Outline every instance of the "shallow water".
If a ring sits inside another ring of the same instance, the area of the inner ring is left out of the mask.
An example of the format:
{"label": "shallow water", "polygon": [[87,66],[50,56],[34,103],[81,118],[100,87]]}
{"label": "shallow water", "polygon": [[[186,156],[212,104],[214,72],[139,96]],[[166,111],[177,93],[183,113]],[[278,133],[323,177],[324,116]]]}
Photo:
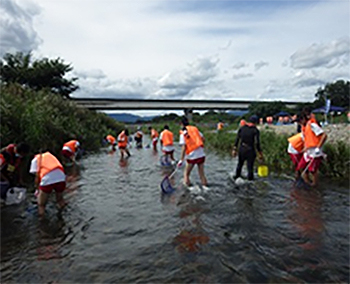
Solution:
{"label": "shallow water", "polygon": [[[80,161],[80,166],[68,170],[68,188],[65,196],[69,204],[62,212],[58,212],[53,201],[48,204],[46,220],[38,221],[35,204],[28,198],[27,202],[19,206],[10,206],[1,208],[1,281],[7,283],[175,283],[329,283],[349,282],[349,188],[322,181],[318,190],[295,189],[291,180],[272,177],[258,179],[253,183],[235,187],[228,175],[235,167],[235,160],[220,157],[208,151],[205,169],[210,189],[205,191],[197,185],[189,189],[181,186],[182,172],[176,173],[173,180],[178,189],[171,195],[162,195],[159,186],[164,176],[173,170],[159,167],[159,154],[150,149],[132,149],[132,158],[120,162],[118,152],[89,155]],[[198,185],[199,179],[196,169],[192,175],[192,182]],[[179,156],[179,148],[174,156]]]}

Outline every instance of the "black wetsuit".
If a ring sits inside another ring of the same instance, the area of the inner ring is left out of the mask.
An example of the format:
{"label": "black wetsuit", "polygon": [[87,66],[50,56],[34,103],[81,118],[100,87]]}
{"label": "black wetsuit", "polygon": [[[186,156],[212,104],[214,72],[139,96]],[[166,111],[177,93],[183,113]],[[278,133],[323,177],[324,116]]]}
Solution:
{"label": "black wetsuit", "polygon": [[[245,125],[239,129],[234,146],[237,148],[240,141],[240,146],[238,152],[238,156],[239,160],[237,165],[235,178],[241,177],[241,173],[244,162],[247,161],[248,176],[248,180],[253,180],[254,176],[253,169],[256,156],[256,151],[261,152],[260,143],[260,133],[256,126],[251,126]],[[256,150],[255,149],[256,146]]]}

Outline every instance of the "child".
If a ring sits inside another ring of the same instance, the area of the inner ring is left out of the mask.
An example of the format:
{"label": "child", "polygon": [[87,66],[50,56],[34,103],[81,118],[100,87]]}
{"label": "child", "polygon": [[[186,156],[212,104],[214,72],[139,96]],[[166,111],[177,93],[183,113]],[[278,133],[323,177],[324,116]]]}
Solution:
{"label": "child", "polygon": [[168,125],[165,125],[163,130],[160,135],[160,141],[162,148],[162,150],[167,159],[169,156],[171,160],[171,161],[175,161],[173,154],[174,154],[173,135],[173,134],[169,129]]}
{"label": "child", "polygon": [[177,166],[181,167],[184,159],[186,158],[186,165],[184,173],[184,182],[188,187],[190,184],[190,175],[195,165],[197,165],[200,178],[203,186],[207,186],[207,180],[205,176],[204,169],[205,158],[204,147],[204,138],[201,132],[194,126],[190,126],[188,121],[186,117],[184,117],[181,122],[183,127],[180,133],[180,139],[179,143],[182,147],[181,158]]}
{"label": "child", "polygon": [[56,201],[59,207],[63,208],[66,204],[63,198],[63,192],[66,187],[66,176],[62,165],[56,157],[49,152],[44,152],[46,153],[41,153],[35,156],[31,163],[30,169],[30,173],[36,174],[35,182],[38,187],[38,193],[37,197],[38,211],[39,216],[43,216],[45,212],[45,209],[48,198],[52,191],[55,190],[56,197]]}
{"label": "child", "polygon": [[120,151],[121,155],[121,159],[124,159],[124,156],[126,153],[129,158],[131,155],[127,147],[129,142],[128,137],[129,134],[128,129],[124,129],[118,136],[118,147]]}

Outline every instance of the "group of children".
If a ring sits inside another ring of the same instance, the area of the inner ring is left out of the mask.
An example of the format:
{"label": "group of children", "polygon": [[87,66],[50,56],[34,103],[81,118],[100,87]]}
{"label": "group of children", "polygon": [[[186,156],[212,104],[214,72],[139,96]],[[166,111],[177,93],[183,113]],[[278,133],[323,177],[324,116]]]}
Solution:
{"label": "group of children", "polygon": [[[205,176],[204,169],[205,156],[204,147],[204,137],[197,127],[189,125],[189,122],[185,116],[181,122],[182,127],[180,131],[180,137],[179,144],[181,148],[180,160],[176,164],[177,167],[181,167],[186,159],[186,164],[184,172],[184,182],[186,185],[190,185],[190,175],[195,165],[197,165],[202,185],[207,185],[207,180]],[[170,161],[172,165],[176,163],[174,156],[174,134],[170,130],[168,125],[165,125],[160,135],[157,130],[150,126],[148,128],[151,140],[153,150],[157,152],[157,146],[159,140],[162,152],[166,160]],[[111,149],[116,150],[117,144],[121,154],[121,158],[125,158],[125,153],[130,156],[127,146],[129,140],[128,135],[129,131],[125,129],[118,135],[118,139],[116,139],[111,135],[107,135],[104,140],[113,147]],[[139,126],[134,136],[137,148],[142,148],[142,140],[143,134]]]}
{"label": "group of children", "polygon": [[[287,151],[295,168],[296,178],[303,178],[305,182],[315,187],[318,183],[318,169],[325,155],[321,149],[327,138],[326,134],[309,111],[305,110],[296,120],[301,126],[301,132],[288,138],[289,143]],[[56,200],[59,207],[64,207],[63,191],[66,187],[66,177],[63,165],[74,164],[80,149],[80,142],[72,139],[64,144],[61,153],[61,161],[48,151],[41,152],[32,159],[29,172],[35,175],[35,184],[38,189],[37,194],[38,214],[44,216],[45,208],[49,194],[54,190],[56,194]],[[191,125],[185,116],[181,122],[179,145],[181,149],[180,159],[176,166],[181,167],[186,162],[184,173],[184,184],[191,185],[190,175],[196,164],[202,186],[207,186],[207,180],[204,171],[205,158],[204,143],[204,137],[197,127]],[[248,176],[249,181],[253,179],[253,167],[257,154],[260,160],[264,159],[260,145],[260,135],[256,125],[258,121],[258,116],[252,116],[248,122],[243,123],[238,132],[232,155],[238,157],[235,179],[241,176],[243,164],[247,160]],[[29,145],[25,143],[11,144],[1,150],[0,154],[1,180],[1,199],[5,199],[8,189],[15,186],[24,186],[21,167],[23,159],[30,151]],[[159,135],[155,128],[149,127],[153,149],[157,151],[157,144],[160,140],[161,149],[165,156],[175,163],[174,152],[174,136],[167,124]],[[112,147],[114,151],[118,145],[122,159],[131,156],[128,149],[129,139],[129,132],[127,128],[119,133],[117,140],[112,135],[108,135],[104,138]],[[140,127],[134,135],[137,147],[142,147],[142,140],[143,134]],[[312,179],[308,178],[310,172]]]}
{"label": "group of children", "polygon": [[[71,140],[64,144],[61,153],[61,161],[49,151],[41,152],[35,156],[31,161],[29,172],[35,176],[35,182],[38,211],[39,216],[43,216],[45,212],[45,207],[50,194],[54,189],[56,196],[56,201],[59,207],[63,208],[66,204],[63,198],[63,192],[66,187],[66,176],[63,164],[74,163],[78,154],[80,147],[80,143],[76,140]],[[24,157],[28,155],[30,151],[29,145],[25,143],[19,143],[17,144],[11,144],[1,150],[0,154],[1,180],[1,199],[5,201],[8,192],[10,188],[18,186],[21,187],[25,186],[23,179],[23,175],[25,168],[24,161]]]}
{"label": "group of children", "polygon": [[[322,161],[326,156],[322,151],[322,147],[327,139],[327,135],[318,123],[312,113],[306,109],[299,115],[295,121],[301,126],[301,132],[298,133],[288,138],[288,142],[289,142],[287,151],[291,159],[295,169],[295,176],[297,180],[301,178],[308,184],[312,186],[317,186],[319,177],[319,168]],[[309,174],[311,174],[311,180],[309,175]]]}

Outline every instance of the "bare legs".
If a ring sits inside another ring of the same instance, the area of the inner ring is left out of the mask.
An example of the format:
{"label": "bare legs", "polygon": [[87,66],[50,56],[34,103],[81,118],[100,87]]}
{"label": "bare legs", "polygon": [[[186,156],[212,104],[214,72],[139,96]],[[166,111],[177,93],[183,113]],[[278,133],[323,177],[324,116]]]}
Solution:
{"label": "bare legs", "polygon": [[[46,193],[41,190],[39,190],[39,194],[37,198],[38,210],[38,215],[42,217],[43,215],[44,217],[46,204],[48,200],[49,194]],[[66,203],[63,197],[63,192],[56,192],[56,201],[59,208],[62,209],[66,204]]]}
{"label": "bare legs", "polygon": [[[195,165],[195,164],[186,163],[184,174],[184,182],[188,187],[191,183],[190,180],[189,176],[190,177],[191,172],[193,169]],[[200,164],[197,164],[198,168],[198,172],[201,180],[202,185],[207,185],[207,180],[205,176],[204,169],[204,162]]]}

